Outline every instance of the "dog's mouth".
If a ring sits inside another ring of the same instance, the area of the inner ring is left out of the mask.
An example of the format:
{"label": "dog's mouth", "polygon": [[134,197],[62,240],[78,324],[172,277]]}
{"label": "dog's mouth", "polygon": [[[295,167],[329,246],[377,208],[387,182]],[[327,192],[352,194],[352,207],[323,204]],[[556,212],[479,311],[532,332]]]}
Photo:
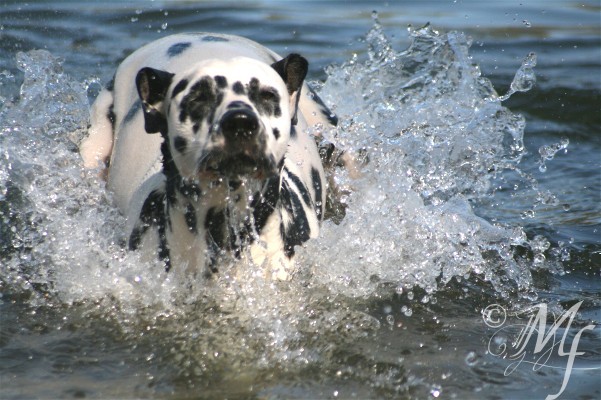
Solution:
{"label": "dog's mouth", "polygon": [[230,154],[218,151],[212,151],[203,157],[198,169],[198,173],[201,178],[224,178],[233,179],[243,177],[249,177],[257,179],[265,179],[277,174],[277,168],[276,163],[273,157],[251,155],[246,153]]}

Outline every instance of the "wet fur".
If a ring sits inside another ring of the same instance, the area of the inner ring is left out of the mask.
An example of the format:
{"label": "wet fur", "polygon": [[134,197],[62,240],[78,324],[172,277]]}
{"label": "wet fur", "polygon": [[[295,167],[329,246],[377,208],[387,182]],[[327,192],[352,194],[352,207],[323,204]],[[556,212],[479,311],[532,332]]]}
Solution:
{"label": "wet fur", "polygon": [[225,256],[240,257],[248,247],[253,263],[266,267],[266,273],[277,279],[289,279],[295,247],[316,236],[325,214],[326,198],[326,180],[315,140],[306,133],[309,126],[335,126],[336,118],[304,82],[308,64],[300,55],[292,54],[284,58],[249,40],[235,36],[199,33],[171,36],[152,43],[133,53],[118,68],[113,84],[101,92],[92,108],[92,125],[89,135],[80,148],[86,167],[106,167],[105,173],[118,205],[129,218],[129,247],[163,260],[167,269],[209,273],[217,272],[220,258]]}

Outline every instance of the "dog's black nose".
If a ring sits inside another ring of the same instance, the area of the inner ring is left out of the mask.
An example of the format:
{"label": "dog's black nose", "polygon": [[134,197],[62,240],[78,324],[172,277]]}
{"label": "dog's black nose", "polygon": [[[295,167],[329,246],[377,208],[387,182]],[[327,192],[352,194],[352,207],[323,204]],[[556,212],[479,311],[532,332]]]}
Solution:
{"label": "dog's black nose", "polygon": [[246,140],[254,138],[259,131],[259,121],[256,115],[252,110],[240,109],[234,109],[226,112],[221,119],[221,131],[227,140]]}

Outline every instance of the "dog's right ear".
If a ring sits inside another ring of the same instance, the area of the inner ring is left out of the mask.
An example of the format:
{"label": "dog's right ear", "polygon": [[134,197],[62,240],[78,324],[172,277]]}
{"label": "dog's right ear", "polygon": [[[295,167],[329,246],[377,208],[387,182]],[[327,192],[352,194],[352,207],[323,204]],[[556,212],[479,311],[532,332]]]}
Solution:
{"label": "dog's right ear", "polygon": [[147,133],[155,133],[159,132],[165,134],[167,130],[167,121],[165,115],[161,112],[163,102],[165,98],[168,89],[172,81],[174,74],[168,72],[147,67],[140,69],[136,77],[136,84],[138,93],[143,106],[145,125],[145,129]]}

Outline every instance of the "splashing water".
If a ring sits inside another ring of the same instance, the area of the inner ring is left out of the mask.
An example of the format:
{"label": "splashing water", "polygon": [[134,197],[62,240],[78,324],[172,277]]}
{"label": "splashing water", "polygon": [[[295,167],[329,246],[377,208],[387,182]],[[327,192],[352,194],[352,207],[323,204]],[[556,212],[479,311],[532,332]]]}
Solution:
{"label": "splashing water", "polygon": [[564,150],[566,153],[569,143],[569,138],[561,138],[560,142],[549,145],[543,145],[538,149],[540,157],[539,164],[539,170],[542,172],[546,172],[547,169],[546,162],[552,160],[559,151]]}
{"label": "splashing water", "polygon": [[[410,31],[412,45],[403,52],[395,51],[377,23],[367,35],[368,57],[365,61],[356,56],[344,64],[327,68],[328,81],[315,84],[318,94],[339,115],[340,126],[328,133],[326,138],[357,158],[358,177],[341,168],[331,172],[346,209],[342,221],[325,221],[321,236],[298,250],[299,270],[292,282],[281,284],[265,280],[248,265],[226,264],[213,281],[192,281],[176,274],[165,274],[163,266],[143,264],[135,253],[124,251],[124,218],[118,213],[95,171],[85,171],[75,148],[88,127],[88,90],[98,82],[76,83],[63,73],[60,61],[44,51],[20,53],[16,62],[25,75],[19,98],[13,102],[2,94],[3,109],[0,113],[0,253],[2,259],[0,284],[14,292],[27,293],[32,306],[46,304],[50,298],[67,305],[87,304],[101,315],[115,319],[138,340],[146,340],[139,327],[165,332],[172,338],[166,350],[147,355],[181,369],[186,376],[198,376],[219,366],[244,365],[245,358],[264,366],[280,363],[303,365],[322,362],[328,354],[316,352],[314,343],[342,343],[349,337],[357,338],[379,327],[379,321],[336,298],[372,297],[384,285],[396,286],[396,292],[409,294],[415,285],[432,295],[452,278],[478,273],[504,297],[515,288],[526,291],[531,285],[530,265],[515,259],[514,246],[529,245],[537,256],[535,268],[543,268],[546,262],[541,256],[550,247],[538,236],[530,244],[521,228],[493,224],[474,214],[470,201],[491,195],[491,180],[508,168],[516,171],[523,154],[524,119],[500,104],[515,92],[528,90],[534,81],[535,56],[530,54],[518,72],[507,95],[500,97],[469,56],[470,38],[456,32],[441,34],[429,27]],[[367,368],[364,378],[387,381],[392,371],[377,377]],[[427,295],[415,300],[427,302]]]}
{"label": "splashing water", "polygon": [[[331,140],[366,159],[360,178],[354,179],[343,171],[336,171],[334,179],[346,194],[347,214],[340,224],[326,224],[320,239],[308,244],[303,255],[318,279],[330,288],[352,296],[370,296],[382,282],[405,287],[419,286],[432,293],[452,278],[472,273],[483,274],[502,295],[508,290],[497,276],[506,275],[519,288],[525,289],[532,283],[528,268],[513,259],[512,246],[526,243],[526,237],[522,229],[493,225],[474,214],[469,201],[489,194],[491,180],[505,168],[515,169],[522,156],[524,119],[502,106],[500,102],[510,96],[499,97],[467,53],[471,40],[461,33],[440,34],[428,26],[411,32],[412,44],[406,52],[395,52],[377,23],[367,36],[370,48],[368,61],[359,62],[356,57],[339,67],[331,67],[320,94],[328,104],[333,104],[341,122],[340,127],[329,134]],[[510,92],[527,90],[533,78],[534,55],[530,55],[516,76]]]}
{"label": "splashing water", "polygon": [[[2,204],[2,234],[3,278],[24,289],[40,285],[47,290],[54,289],[62,282],[70,282],[72,286],[56,292],[69,302],[94,294],[94,283],[101,283],[100,274],[113,256],[108,254],[115,250],[115,234],[121,218],[110,205],[109,196],[94,178],[95,172],[91,173],[82,169],[75,145],[86,132],[89,120],[87,86],[72,81],[63,74],[61,62],[46,51],[38,50],[17,55],[17,65],[25,73],[18,103],[4,109],[0,115],[2,126],[0,137],[2,145],[0,176],[0,200]],[[67,270],[75,274],[62,276]],[[78,274],[82,280],[73,280]]]}
{"label": "splashing water", "polygon": [[504,101],[517,92],[525,92],[530,90],[536,84],[536,77],[533,69],[536,65],[536,53],[531,53],[523,60],[522,64],[516,73],[512,82],[511,83],[509,91],[503,96],[499,97],[499,100]]}
{"label": "splashing water", "polygon": [[[405,52],[395,52],[377,22],[367,35],[368,59],[362,62],[355,56],[345,64],[328,68],[328,81],[318,85],[318,92],[340,117],[340,126],[328,134],[333,142],[363,158],[359,178],[353,178],[344,170],[336,170],[333,177],[343,196],[347,216],[338,224],[326,221],[321,238],[300,249],[300,264],[309,267],[316,282],[350,296],[369,296],[383,281],[407,288],[417,285],[432,293],[454,276],[477,273],[494,282],[499,271],[515,280],[518,288],[530,285],[528,269],[514,261],[511,247],[527,241],[521,229],[493,225],[473,213],[469,200],[489,195],[491,179],[505,168],[514,168],[522,157],[524,120],[501,105],[501,101],[516,91],[529,90],[535,58],[531,53],[520,69],[507,95],[500,98],[469,55],[470,39],[460,32],[440,34],[428,26],[411,32],[412,44]],[[123,218],[112,208],[110,196],[91,173],[82,169],[73,145],[82,137],[88,124],[87,86],[71,81],[62,73],[61,62],[42,50],[19,55],[18,64],[25,74],[19,102],[3,110],[2,196],[21,199],[23,203],[10,205],[29,209],[28,213],[13,211],[4,217],[3,229],[9,233],[3,241],[3,251],[12,254],[7,263],[16,272],[26,262],[29,273],[40,274],[39,281],[52,284],[66,303],[110,294],[120,299],[145,297],[142,303],[171,302],[178,285],[175,279],[140,264],[135,255],[121,250]]]}

